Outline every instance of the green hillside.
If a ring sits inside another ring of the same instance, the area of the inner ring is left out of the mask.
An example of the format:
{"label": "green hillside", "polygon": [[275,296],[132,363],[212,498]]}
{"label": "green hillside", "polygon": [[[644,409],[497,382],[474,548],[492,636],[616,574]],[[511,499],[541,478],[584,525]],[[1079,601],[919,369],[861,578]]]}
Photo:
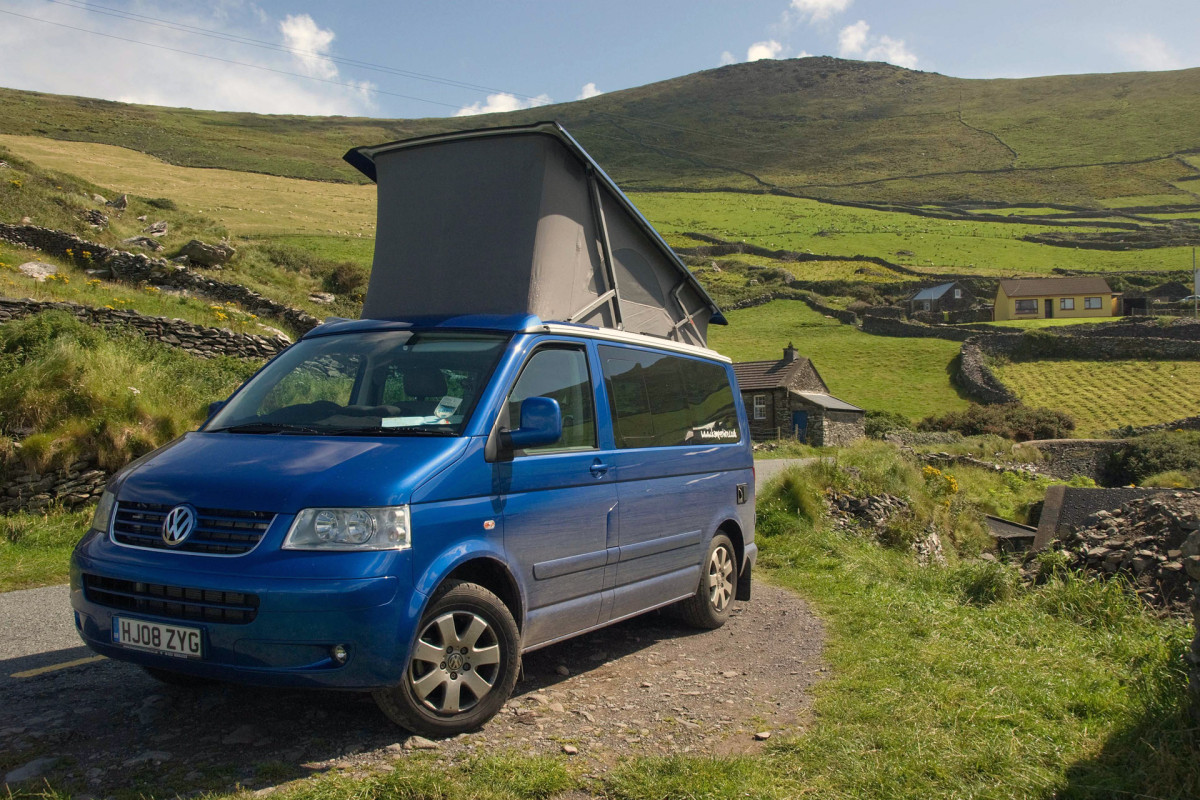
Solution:
{"label": "green hillside", "polygon": [[781,189],[810,197],[873,202],[952,203],[976,201],[1094,205],[1124,197],[1156,197],[1156,205],[1198,202],[1193,181],[1200,171],[1186,156],[1200,152],[1200,136],[1194,123],[1200,112],[1200,69],[1166,72],[1068,76],[1013,80],[966,80],[874,63],[819,57],[732,65],[572,103],[484,117],[400,120],[275,116],[159,108],[0,89],[0,133],[118,144],[158,156],[174,164],[225,168],[305,178],[361,182],[361,177],[339,159],[348,147],[453,129],[560,119],[622,184],[630,189],[695,188]]}

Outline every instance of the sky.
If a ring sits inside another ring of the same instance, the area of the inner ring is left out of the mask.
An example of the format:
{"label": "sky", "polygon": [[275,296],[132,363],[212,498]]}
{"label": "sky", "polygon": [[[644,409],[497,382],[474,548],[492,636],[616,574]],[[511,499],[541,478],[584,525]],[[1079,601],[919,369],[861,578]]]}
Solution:
{"label": "sky", "polygon": [[300,0],[96,0],[0,0],[0,86],[145,104],[266,113],[387,117],[440,117],[504,111],[580,99],[738,62],[823,55],[874,61],[965,78],[1001,78],[1200,67],[1200,1],[1191,0],[1004,0],[658,0],[552,1],[406,0],[323,3]]}

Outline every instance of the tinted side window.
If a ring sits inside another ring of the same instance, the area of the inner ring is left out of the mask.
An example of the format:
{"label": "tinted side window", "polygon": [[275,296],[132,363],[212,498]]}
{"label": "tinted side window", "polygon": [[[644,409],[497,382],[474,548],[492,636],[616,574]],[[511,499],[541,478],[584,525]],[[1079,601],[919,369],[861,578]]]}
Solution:
{"label": "tinted side window", "polygon": [[618,448],[683,445],[699,441],[734,442],[740,438],[733,395],[725,370],[716,364],[669,355],[600,346],[606,386],[613,415],[614,434]]}
{"label": "tinted side window", "polygon": [[557,443],[537,448],[530,448],[526,453],[596,448],[596,438],[592,384],[584,351],[573,348],[550,348],[537,351],[526,363],[507,401],[508,426],[514,428],[520,425],[520,405],[523,400],[530,397],[547,397],[558,401],[563,419],[563,436]]}

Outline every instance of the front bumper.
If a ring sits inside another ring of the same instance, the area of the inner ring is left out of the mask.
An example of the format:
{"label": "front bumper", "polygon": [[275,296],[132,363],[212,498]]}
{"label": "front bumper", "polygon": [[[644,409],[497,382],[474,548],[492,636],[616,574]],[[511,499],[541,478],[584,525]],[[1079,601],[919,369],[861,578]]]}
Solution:
{"label": "front bumper", "polygon": [[[403,676],[406,652],[424,600],[407,582],[393,575],[350,578],[259,577],[200,570],[172,569],[101,558],[81,547],[71,558],[71,600],[79,633],[89,648],[111,658],[217,680],[273,686],[369,689],[398,684]],[[113,641],[112,620],[116,616],[201,629],[203,658],[191,659],[128,648]],[[139,599],[115,602],[119,593],[98,590],[95,576],[104,579],[104,585],[138,595],[182,588],[208,590],[199,598],[211,598],[222,592],[256,597],[256,609],[250,621],[231,623],[194,616],[204,603],[164,602],[157,595],[148,602]],[[330,650],[340,643],[349,653],[345,663],[337,663]]]}

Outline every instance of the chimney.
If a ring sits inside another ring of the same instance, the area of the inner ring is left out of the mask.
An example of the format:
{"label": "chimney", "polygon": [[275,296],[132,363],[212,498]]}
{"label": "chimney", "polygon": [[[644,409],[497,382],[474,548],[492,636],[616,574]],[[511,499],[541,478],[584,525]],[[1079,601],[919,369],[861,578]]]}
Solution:
{"label": "chimney", "polygon": [[795,362],[797,359],[797,352],[792,343],[790,341],[788,345],[784,350],[783,361],[788,364]]}

